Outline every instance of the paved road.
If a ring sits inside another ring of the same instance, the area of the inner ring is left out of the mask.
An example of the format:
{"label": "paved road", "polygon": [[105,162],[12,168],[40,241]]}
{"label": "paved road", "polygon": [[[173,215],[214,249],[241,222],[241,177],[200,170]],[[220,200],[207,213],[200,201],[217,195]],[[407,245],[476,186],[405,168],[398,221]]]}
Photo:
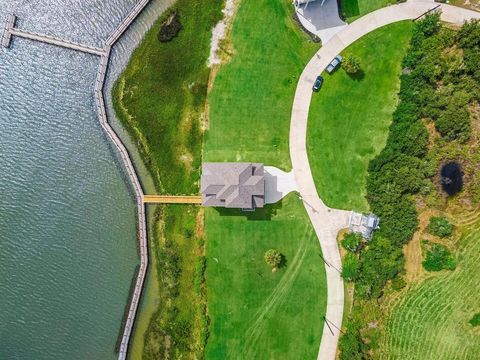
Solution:
{"label": "paved road", "polygon": [[[301,196],[320,243],[326,265],[326,269],[328,293],[326,317],[330,326],[324,326],[317,360],[334,360],[342,322],[344,301],[344,286],[339,271],[341,267],[341,260],[336,239],[337,231],[348,226],[349,212],[331,209],[326,206],[320,198],[316,190],[307,155],[306,146],[307,124],[310,104],[312,93],[311,89],[316,76],[323,71],[331,59],[349,45],[371,31],[388,24],[396,22],[415,18],[436,5],[431,1],[411,0],[406,3],[390,6],[368,14],[354,22],[337,34],[320,49],[306,66],[298,82],[292,110],[290,134],[290,153],[294,175]],[[443,20],[455,23],[462,23],[466,20],[473,18],[480,18],[480,13],[443,4],[441,7]],[[323,324],[323,319],[319,316],[313,320]]]}

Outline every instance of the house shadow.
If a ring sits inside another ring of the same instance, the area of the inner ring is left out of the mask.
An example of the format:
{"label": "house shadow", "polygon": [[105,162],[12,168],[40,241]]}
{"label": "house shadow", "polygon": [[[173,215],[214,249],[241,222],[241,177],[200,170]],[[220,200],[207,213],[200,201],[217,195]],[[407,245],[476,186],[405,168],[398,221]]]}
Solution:
{"label": "house shadow", "polygon": [[277,214],[277,210],[282,209],[282,200],[281,200],[274,204],[267,204],[262,208],[257,208],[253,211],[245,211],[241,209],[226,208],[216,207],[214,208],[220,216],[235,216],[237,217],[241,216],[245,218],[250,221],[261,221],[270,220]]}

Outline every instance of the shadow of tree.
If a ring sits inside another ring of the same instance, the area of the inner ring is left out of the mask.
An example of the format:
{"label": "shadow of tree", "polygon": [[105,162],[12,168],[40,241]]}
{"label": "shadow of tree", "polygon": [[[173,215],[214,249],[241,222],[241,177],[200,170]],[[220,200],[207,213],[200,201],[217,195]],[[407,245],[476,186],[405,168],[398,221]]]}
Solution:
{"label": "shadow of tree", "polygon": [[287,267],[287,262],[288,262],[284,254],[281,254],[281,260],[278,266],[278,269],[281,269]]}
{"label": "shadow of tree", "polygon": [[352,73],[347,73],[350,78],[355,81],[361,81],[363,80],[365,76],[365,72],[361,69],[355,73],[351,74]]}

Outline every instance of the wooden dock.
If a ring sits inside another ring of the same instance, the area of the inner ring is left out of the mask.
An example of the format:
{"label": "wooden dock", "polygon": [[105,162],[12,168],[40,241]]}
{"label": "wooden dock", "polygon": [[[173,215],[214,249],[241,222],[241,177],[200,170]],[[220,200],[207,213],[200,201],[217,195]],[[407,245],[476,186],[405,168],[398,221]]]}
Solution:
{"label": "wooden dock", "polygon": [[[118,152],[133,188],[136,202],[138,222],[138,236],[140,252],[140,266],[131,298],[120,344],[118,356],[118,360],[125,360],[128,353],[128,346],[133,329],[136,315],[139,304],[148,266],[148,248],[146,224],[145,203],[160,203],[162,197],[154,196],[145,196],[128,151],[109,123],[104,101],[103,89],[112,47],[151,0],[140,0],[129,12],[125,19],[119,24],[108,38],[102,48],[81,44],[47,35],[43,35],[15,28],[16,16],[12,14],[7,17],[1,43],[3,47],[10,47],[12,36],[16,36],[78,51],[99,56],[100,60],[96,77],[94,89],[94,96],[98,118],[102,128]],[[183,203],[198,203],[199,199],[190,199]],[[181,203],[179,197],[174,203]],[[161,203],[166,203],[164,199]]]}
{"label": "wooden dock", "polygon": [[40,34],[16,28],[15,25],[17,17],[13,14],[9,14],[7,18],[2,38],[2,46],[7,48],[10,47],[11,41],[13,36],[40,42],[61,47],[99,56],[105,55],[105,49],[95,47],[88,45],[78,43],[68,40],[58,38],[53,36]]}
{"label": "wooden dock", "polygon": [[12,36],[11,29],[14,28],[16,20],[16,16],[12,14],[11,14],[7,16],[7,17],[4,30],[2,37],[1,43],[3,47],[7,48],[10,47],[11,39]]}
{"label": "wooden dock", "polygon": [[202,203],[202,196],[188,196],[156,195],[144,195],[144,203],[147,204],[196,204],[198,205]]}
{"label": "wooden dock", "polygon": [[11,28],[9,32],[11,35],[31,40],[45,43],[74,50],[99,56],[103,56],[105,52],[104,49],[98,48],[91,46],[78,43],[58,38],[52,36],[39,34],[28,31],[22,30],[15,28]]}
{"label": "wooden dock", "polygon": [[133,329],[136,315],[139,304],[148,266],[148,247],[146,225],[146,220],[144,198],[144,194],[132,162],[127,150],[122,142],[108,122],[103,95],[103,90],[112,46],[117,42],[120,37],[148,4],[151,0],[140,0],[129,12],[126,17],[115,29],[105,42],[104,52],[101,56],[94,88],[94,95],[97,108],[97,114],[102,127],[117,149],[122,157],[123,163],[134,189],[137,206],[137,212],[139,232],[138,237],[140,245],[140,266],[130,304],[128,314],[126,319],[118,355],[118,360],[125,360],[127,356],[129,343]]}

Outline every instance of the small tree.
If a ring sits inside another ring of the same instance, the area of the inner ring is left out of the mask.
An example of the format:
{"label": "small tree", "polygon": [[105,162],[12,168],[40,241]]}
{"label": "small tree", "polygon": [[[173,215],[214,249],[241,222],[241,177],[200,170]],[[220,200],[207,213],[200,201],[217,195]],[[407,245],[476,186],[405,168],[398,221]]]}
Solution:
{"label": "small tree", "polygon": [[472,326],[477,327],[475,326],[480,326],[480,313],[476,313],[469,322]]}
{"label": "small tree", "polygon": [[357,252],[357,251],[362,240],[362,238],[360,234],[353,233],[350,233],[346,234],[341,242],[342,247],[349,251],[353,252]]}
{"label": "small tree", "polygon": [[348,54],[343,61],[342,65],[345,71],[349,74],[355,74],[359,72],[361,68],[360,67],[360,63],[358,59],[355,56]]}
{"label": "small tree", "polygon": [[345,280],[350,281],[354,281],[358,278],[360,271],[360,264],[358,259],[356,255],[352,253],[348,253],[344,258],[342,271],[341,275]]}
{"label": "small tree", "polygon": [[456,262],[452,254],[445,246],[438,244],[432,244],[427,251],[425,259],[422,263],[425,269],[431,272],[436,271],[440,271],[444,269],[450,270],[454,270],[456,267]]}
{"label": "small tree", "polygon": [[267,250],[264,256],[264,259],[267,264],[272,267],[272,272],[276,271],[282,262],[283,256],[279,251],[274,249]]}
{"label": "small tree", "polygon": [[428,225],[427,230],[430,234],[443,238],[447,237],[451,235],[453,231],[453,225],[444,217],[431,217]]}

